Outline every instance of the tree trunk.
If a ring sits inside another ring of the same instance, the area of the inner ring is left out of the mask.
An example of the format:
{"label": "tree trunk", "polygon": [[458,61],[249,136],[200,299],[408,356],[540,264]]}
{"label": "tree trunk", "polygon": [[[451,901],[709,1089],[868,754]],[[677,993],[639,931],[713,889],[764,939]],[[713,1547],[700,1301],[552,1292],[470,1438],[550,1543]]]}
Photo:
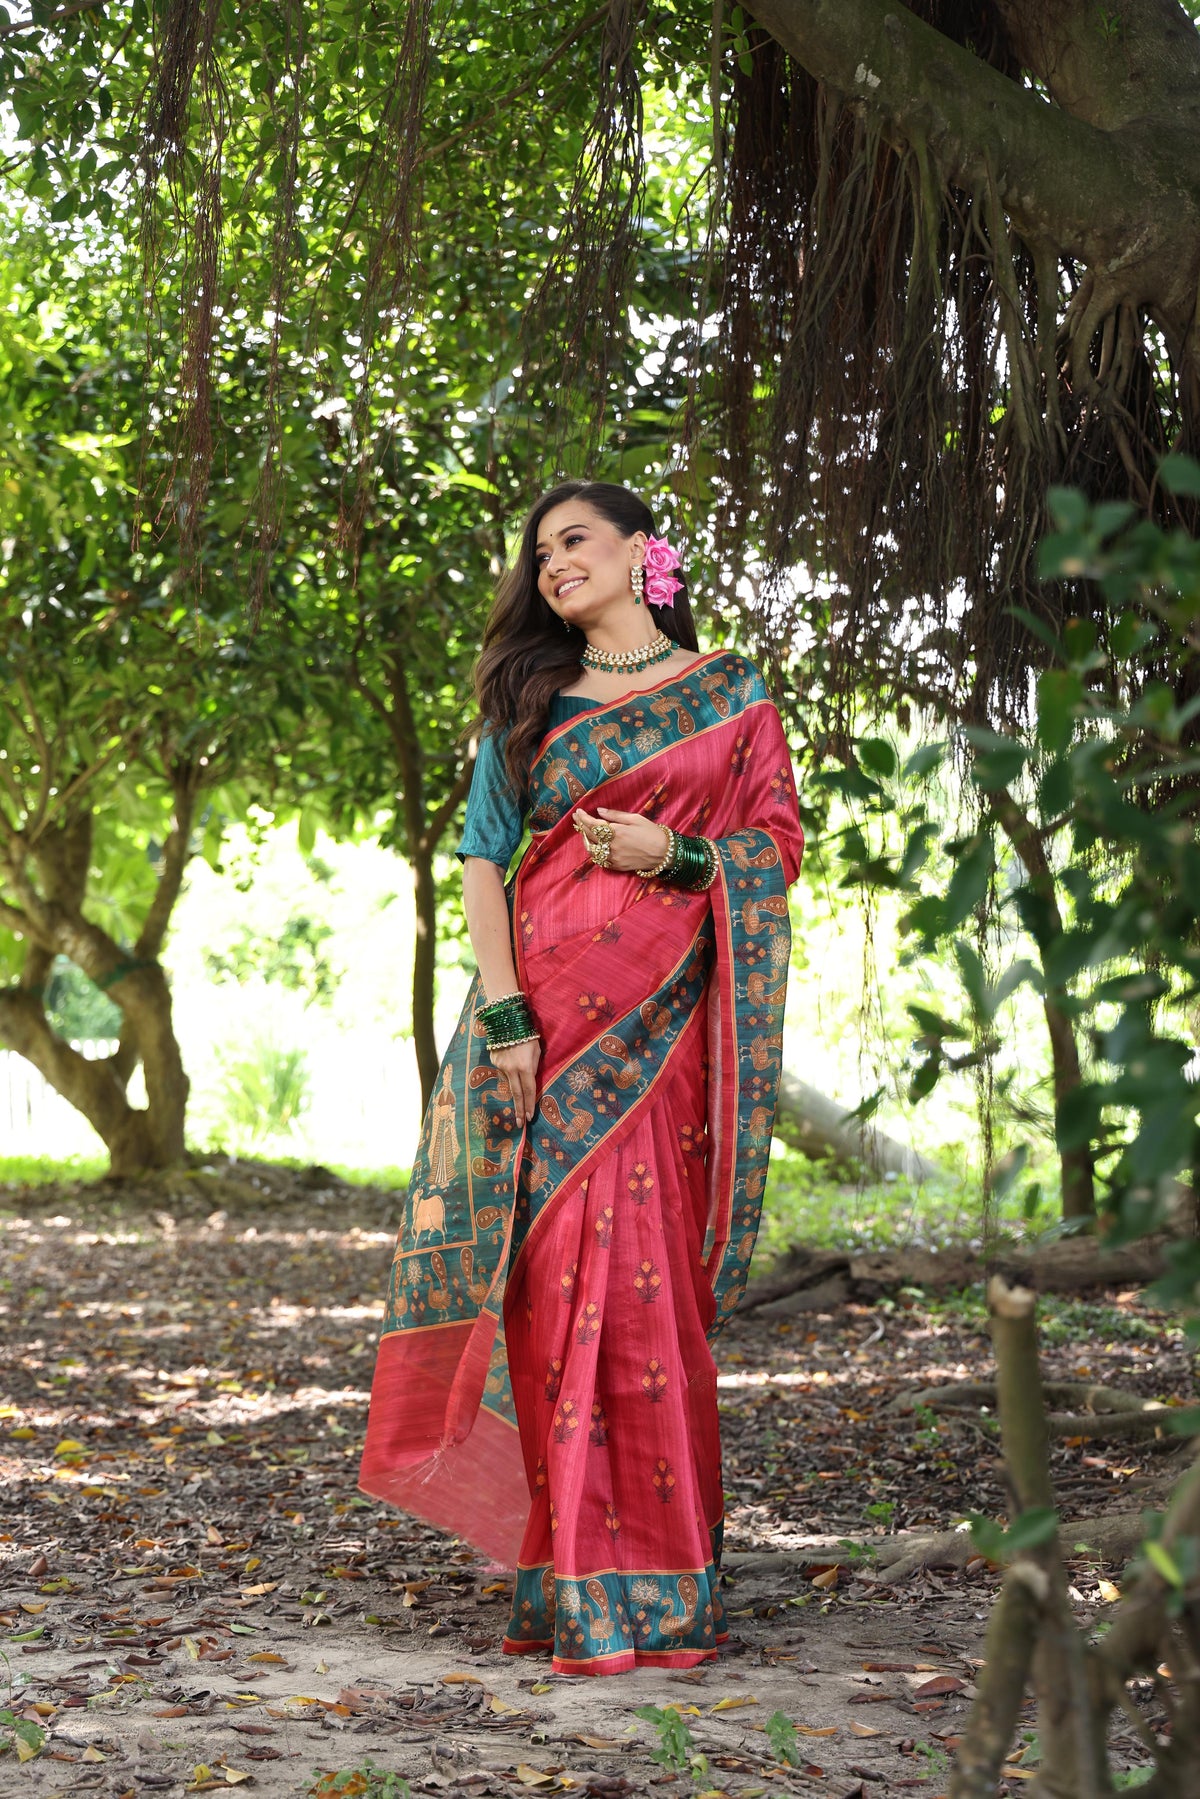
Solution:
{"label": "tree trunk", "polygon": [[161,968],[138,970],[137,978],[142,991],[131,1006],[152,1050],[146,1061],[147,1108],[133,1107],[113,1059],[89,1060],[56,1034],[47,1018],[39,997],[13,989],[0,994],[0,1040],[32,1063],[52,1087],[88,1120],[107,1148],[114,1177],[177,1164],[184,1156],[184,1123],[189,1085],[172,1029],[170,992]]}
{"label": "tree trunk", "polygon": [[852,1116],[847,1108],[785,1071],[781,1078],[773,1133],[783,1142],[813,1159],[829,1159],[852,1170],[860,1166],[873,1175],[899,1174],[918,1182],[945,1177],[946,1170],[873,1126]]}
{"label": "tree trunk", "polygon": [[[1023,914],[1023,920],[1036,942],[1044,964],[1048,951],[1062,938],[1063,926],[1054,877],[1041,834],[1005,788],[996,788],[986,794],[1026,873],[1035,915]],[[1067,994],[1046,982],[1043,1003],[1051,1051],[1055,1114],[1058,1119],[1068,1098],[1081,1085],[1081,1067],[1074,1025],[1064,1003]],[[1060,1151],[1063,1220],[1094,1219],[1096,1210],[1093,1154],[1088,1144]]]}
{"label": "tree trunk", "polygon": [[436,895],[432,858],[422,844],[411,856],[416,911],[412,998],[413,1037],[422,1094],[422,1113],[428,1107],[436,1083],[439,1061],[434,1022],[437,914]]}
{"label": "tree trunk", "polygon": [[[0,993],[0,1039],[32,1063],[55,1090],[87,1118],[109,1151],[111,1173],[119,1177],[171,1166],[183,1160],[189,1084],[173,1025],[171,992],[159,958],[187,862],[196,788],[195,771],[180,766],[170,772],[175,794],[175,815],[163,851],[158,884],[133,951],[126,950],[84,914],[94,820],[88,809],[43,830],[21,858],[8,857],[8,881],[20,902],[20,910],[6,905],[6,916],[28,943],[21,983]],[[56,954],[66,956],[119,1005],[123,1018],[121,1043],[112,1058],[90,1061],[57,1035],[46,1016],[42,984]],[[148,1096],[145,1109],[130,1104],[126,1085],[140,1058]]]}

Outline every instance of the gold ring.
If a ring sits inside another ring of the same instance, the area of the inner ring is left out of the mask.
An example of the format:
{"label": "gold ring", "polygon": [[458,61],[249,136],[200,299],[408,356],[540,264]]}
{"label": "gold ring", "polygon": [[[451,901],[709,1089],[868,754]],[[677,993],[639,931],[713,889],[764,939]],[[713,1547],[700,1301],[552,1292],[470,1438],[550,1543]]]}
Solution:
{"label": "gold ring", "polygon": [[607,867],[611,854],[611,848],[609,843],[605,841],[589,841],[589,854],[592,861],[597,867]]}
{"label": "gold ring", "polygon": [[594,827],[593,836],[595,841],[609,845],[614,839],[614,827],[606,822],[602,822]]}

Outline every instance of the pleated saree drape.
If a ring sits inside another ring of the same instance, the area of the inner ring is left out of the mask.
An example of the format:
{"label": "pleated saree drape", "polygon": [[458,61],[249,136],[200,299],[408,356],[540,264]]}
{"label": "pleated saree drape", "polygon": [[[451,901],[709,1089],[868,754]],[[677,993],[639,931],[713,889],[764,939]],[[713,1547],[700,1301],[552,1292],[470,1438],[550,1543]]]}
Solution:
{"label": "pleated saree drape", "polygon": [[[392,1269],[360,1486],[463,1537],[518,1571],[505,1649],[551,1652],[560,1671],[610,1673],[646,1662],[684,1667],[712,1657],[723,1630],[716,1576],[723,1506],[712,1339],[743,1293],[762,1204],[778,1080],[789,945],[787,894],[803,848],[790,761],[779,718],[751,664],[719,651],[649,689],[571,719],[546,735],[531,773],[532,840],[510,887],[516,968],[543,1040],[538,1111],[524,1132],[516,1130],[506,1080],[489,1062],[474,982],[426,1117]],[[713,887],[698,895],[593,866],[570,818],[576,804],[638,812],[716,841],[720,865]]]}

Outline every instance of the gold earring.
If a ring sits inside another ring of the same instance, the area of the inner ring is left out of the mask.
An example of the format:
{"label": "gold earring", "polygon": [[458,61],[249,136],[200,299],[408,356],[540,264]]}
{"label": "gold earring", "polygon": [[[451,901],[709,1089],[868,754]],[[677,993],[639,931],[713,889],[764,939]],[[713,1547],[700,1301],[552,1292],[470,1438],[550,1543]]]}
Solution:
{"label": "gold earring", "polygon": [[641,564],[631,566],[630,582],[635,605],[641,605],[644,588],[644,570]]}

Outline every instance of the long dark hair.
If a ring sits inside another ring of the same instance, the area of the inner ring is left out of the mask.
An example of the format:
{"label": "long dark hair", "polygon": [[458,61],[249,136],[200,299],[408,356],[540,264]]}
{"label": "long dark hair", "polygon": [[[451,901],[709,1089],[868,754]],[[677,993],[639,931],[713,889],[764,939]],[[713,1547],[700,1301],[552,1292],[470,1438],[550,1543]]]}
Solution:
{"label": "long dark hair", "polygon": [[[579,679],[586,636],[577,625],[565,625],[539,592],[536,546],[541,521],[550,510],[571,498],[583,501],[627,538],[639,531],[655,535],[654,517],[642,497],[617,484],[576,479],[562,482],[539,497],[525,521],[516,562],[502,575],[484,632],[482,649],[474,675],[479,711],[491,731],[510,727],[505,747],[505,768],[514,794],[523,794],[534,753],[545,730],[550,699],[555,692]],[[685,583],[670,607],[655,608],[654,616],[662,631],[686,649],[699,648]],[[675,579],[683,581],[683,570],[676,570]]]}

